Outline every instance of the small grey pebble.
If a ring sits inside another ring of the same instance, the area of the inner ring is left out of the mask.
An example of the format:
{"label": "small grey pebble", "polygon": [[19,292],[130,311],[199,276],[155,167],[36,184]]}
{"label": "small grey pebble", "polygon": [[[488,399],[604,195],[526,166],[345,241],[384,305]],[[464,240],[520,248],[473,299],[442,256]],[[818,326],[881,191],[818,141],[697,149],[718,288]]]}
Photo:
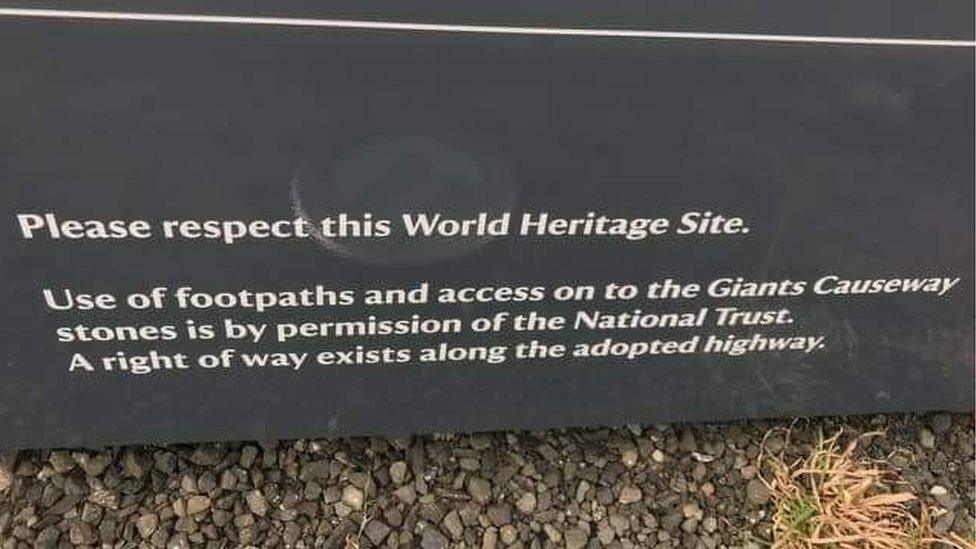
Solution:
{"label": "small grey pebble", "polygon": [[746,488],[746,496],[749,503],[755,506],[761,506],[768,503],[770,495],[766,486],[759,479],[753,479],[748,481]]}

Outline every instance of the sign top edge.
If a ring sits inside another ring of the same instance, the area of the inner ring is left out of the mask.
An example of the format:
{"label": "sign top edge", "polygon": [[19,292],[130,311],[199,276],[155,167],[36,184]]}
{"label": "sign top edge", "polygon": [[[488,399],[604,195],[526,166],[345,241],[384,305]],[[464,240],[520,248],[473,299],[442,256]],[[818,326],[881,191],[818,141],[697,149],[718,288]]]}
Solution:
{"label": "sign top edge", "polygon": [[930,38],[812,35],[694,31],[681,31],[622,28],[569,27],[438,23],[380,20],[370,20],[191,13],[69,10],[0,7],[0,18],[47,19],[74,21],[108,21],[142,23],[181,23],[215,25],[286,27],[372,31],[394,31],[416,33],[480,34],[497,35],[601,37],[614,38],[685,40],[729,42],[823,44],[830,45],[860,45],[946,47],[976,47],[976,41],[952,38]]}
{"label": "sign top edge", "polygon": [[488,3],[472,0],[421,0],[407,3],[393,0],[143,0],[0,0],[0,12],[9,12],[127,14],[125,17],[153,15],[177,16],[211,24],[240,24],[438,32],[615,36],[654,38],[690,38],[700,35],[792,37],[816,38],[808,42],[843,42],[846,37],[862,42],[880,40],[961,42],[964,47],[976,40],[976,3],[956,0],[932,0],[922,9],[917,2],[906,0],[864,0],[854,3],[844,0],[826,0],[816,3],[793,0],[756,0],[734,3],[712,0],[691,3],[675,0],[606,0],[596,5],[583,0],[541,1],[528,4],[514,0],[498,0]]}

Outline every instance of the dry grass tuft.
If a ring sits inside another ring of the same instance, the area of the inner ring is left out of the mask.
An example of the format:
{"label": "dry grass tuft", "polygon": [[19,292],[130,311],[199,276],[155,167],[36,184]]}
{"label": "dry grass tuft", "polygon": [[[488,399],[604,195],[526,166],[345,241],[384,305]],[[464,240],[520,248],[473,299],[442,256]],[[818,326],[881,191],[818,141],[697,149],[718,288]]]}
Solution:
{"label": "dry grass tuft", "polygon": [[[867,438],[883,434],[878,432],[861,435],[841,446],[841,431],[829,438],[821,437],[806,458],[788,462],[783,453],[773,454],[766,453],[765,442],[775,430],[766,434],[759,456],[760,478],[769,489],[774,506],[772,549],[851,548],[894,549],[941,547],[973,549],[976,545],[957,536],[950,538],[936,538],[931,531],[929,514],[912,493],[906,490],[900,476],[883,462],[854,456],[857,446]],[[790,431],[786,428],[785,433],[788,448]],[[920,509],[917,517],[912,509]]]}

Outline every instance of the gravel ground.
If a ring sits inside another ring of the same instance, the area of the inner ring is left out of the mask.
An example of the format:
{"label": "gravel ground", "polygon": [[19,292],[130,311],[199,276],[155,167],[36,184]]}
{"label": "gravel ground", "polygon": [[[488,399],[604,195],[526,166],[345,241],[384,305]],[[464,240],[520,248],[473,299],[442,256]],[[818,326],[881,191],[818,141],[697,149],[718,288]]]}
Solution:
{"label": "gravel ground", "polygon": [[[762,437],[771,427],[788,426],[789,421],[757,421],[726,424],[635,426],[618,429],[580,429],[464,435],[439,435],[406,439],[367,438],[22,452],[0,458],[0,548],[100,545],[107,547],[275,546],[296,547],[486,547],[761,547],[770,536],[768,494],[757,477],[756,458]],[[869,456],[888,459],[935,511],[937,532],[955,531],[971,537],[974,531],[974,425],[972,415],[942,415],[820,419],[796,422],[788,452],[803,452],[819,432],[888,430],[863,450]],[[767,442],[774,450],[784,444],[776,435]]]}

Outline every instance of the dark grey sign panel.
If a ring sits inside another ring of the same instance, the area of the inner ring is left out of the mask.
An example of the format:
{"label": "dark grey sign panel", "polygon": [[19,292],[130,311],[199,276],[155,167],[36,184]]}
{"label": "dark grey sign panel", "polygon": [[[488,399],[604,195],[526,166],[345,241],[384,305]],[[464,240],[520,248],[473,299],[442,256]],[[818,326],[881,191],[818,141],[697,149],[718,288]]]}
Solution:
{"label": "dark grey sign panel", "polygon": [[5,315],[0,323],[0,446],[39,446],[528,428],[772,416],[974,408],[974,55],[972,2],[843,2],[815,11],[810,3],[760,2],[733,8],[728,3],[550,2],[523,9],[513,3],[363,2],[137,2],[0,2],[0,276]]}

